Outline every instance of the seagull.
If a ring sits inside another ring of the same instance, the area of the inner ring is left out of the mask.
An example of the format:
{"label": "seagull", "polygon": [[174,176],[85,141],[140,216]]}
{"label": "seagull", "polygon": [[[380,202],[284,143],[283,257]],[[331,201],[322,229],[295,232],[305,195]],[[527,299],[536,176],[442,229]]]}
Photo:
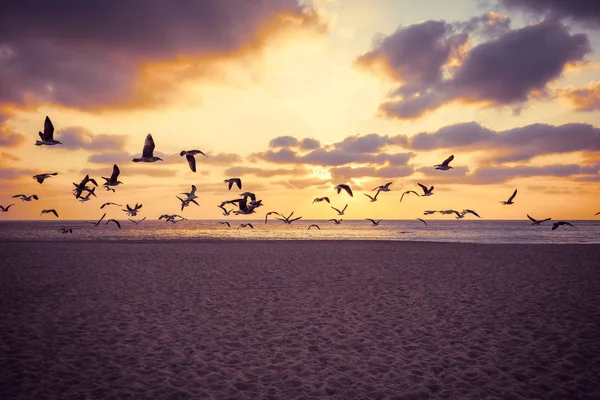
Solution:
{"label": "seagull", "polygon": [[107,202],[105,203],[99,208],[102,209],[107,206],[110,205],[122,206],[123,205],[111,202]]}
{"label": "seagull", "polygon": [[600,212],[598,212],[594,215],[600,215]]}
{"label": "seagull", "polygon": [[136,158],[133,159],[133,162],[150,162],[150,163],[158,161],[163,161],[162,159],[153,155],[154,150],[155,148],[155,144],[151,134],[148,134],[145,139],[144,145],[142,153],[142,157]]}
{"label": "seagull", "polygon": [[311,224],[308,228],[307,230],[309,230],[313,227],[318,228],[316,229],[321,230],[319,226],[316,224]]}
{"label": "seagull", "polygon": [[110,178],[102,177],[106,182],[102,185],[108,188],[110,186],[117,186],[123,183],[117,179],[120,173],[120,171],[117,165],[115,163],[113,166],[113,170],[112,174]]}
{"label": "seagull", "polygon": [[459,212],[455,210],[451,210],[453,211],[451,212],[456,214],[456,218],[457,220],[460,219],[464,218],[465,213],[459,213]]}
{"label": "seagull", "polygon": [[144,217],[144,218],[138,221],[133,220],[129,218],[128,217],[129,221],[130,221],[137,225],[138,224],[146,219],[146,217]]}
{"label": "seagull", "polygon": [[126,209],[121,210],[125,212],[126,212],[127,215],[132,217],[137,215],[138,212],[142,207],[144,205],[136,203],[136,204],[132,209],[127,203],[126,205]]}
{"label": "seagull", "polygon": [[280,214],[279,215],[283,218],[275,218],[277,219],[284,222],[286,224],[290,224],[295,221],[299,220],[303,217],[298,217],[291,219],[290,219],[294,213],[293,211],[289,216],[286,217]]}
{"label": "seagull", "polygon": [[451,214],[455,212],[454,210],[439,210],[441,211],[437,211],[443,215],[446,215]]}
{"label": "seagull", "polygon": [[49,178],[58,174],[59,173],[45,173],[43,174],[38,174],[33,176],[33,179],[35,179],[41,184],[43,183],[45,179]]}
{"label": "seagull", "polygon": [[514,204],[513,200],[517,193],[517,189],[515,189],[515,190],[511,196],[507,201],[502,201],[500,202],[504,205],[510,205]]}
{"label": "seagull", "polygon": [[280,213],[272,211],[273,212],[268,212],[265,216],[265,224],[267,223],[268,217],[269,215],[273,215],[274,214],[279,216],[283,216]]}
{"label": "seagull", "polygon": [[428,215],[436,213],[438,211],[432,210],[427,210],[422,214],[427,215]]}
{"label": "seagull", "polygon": [[221,205],[219,205],[217,206],[223,210],[223,215],[225,216],[229,216],[233,210],[232,208],[232,210],[228,210],[224,207]]}
{"label": "seagull", "polygon": [[333,209],[336,211],[337,211],[338,215],[343,216],[346,209],[347,209],[348,205],[347,203],[344,208],[340,211],[340,210],[332,206],[330,207]]}
{"label": "seagull", "polygon": [[563,225],[567,225],[573,227],[575,226],[570,223],[565,221],[560,221],[553,223],[552,230],[554,230],[558,228],[559,226]]}
{"label": "seagull", "polygon": [[237,229],[244,228],[249,226],[250,228],[254,229],[253,225],[250,223],[243,223],[239,225]]}
{"label": "seagull", "polygon": [[39,132],[39,135],[42,141],[36,141],[35,146],[47,145],[51,145],[62,144],[62,143],[58,141],[53,139],[54,131],[54,127],[51,121],[47,115],[44,122],[44,132]]}
{"label": "seagull", "polygon": [[366,220],[371,221],[373,225],[374,226],[378,226],[382,220],[381,219],[376,221],[376,220],[368,218],[366,218]]}
{"label": "seagull", "polygon": [[230,191],[234,183],[235,184],[236,184],[239,190],[240,189],[241,191],[242,187],[242,182],[240,178],[230,178],[223,181],[226,183],[228,183],[228,188]]}
{"label": "seagull", "polygon": [[407,190],[409,191],[404,192],[401,197],[400,202],[402,202],[404,196],[408,194],[412,193],[420,197],[420,195],[416,192],[412,190]]}
{"label": "seagull", "polygon": [[319,202],[326,201],[328,203],[330,203],[330,201],[328,197],[318,197],[313,200],[313,205],[315,202]]}
{"label": "seagull", "polygon": [[99,227],[99,225],[106,215],[106,213],[104,213],[102,217],[96,222],[91,222],[85,221],[88,223],[93,225],[97,227],[98,225]]}
{"label": "seagull", "polygon": [[333,189],[337,190],[338,195],[341,191],[341,190],[345,190],[352,198],[353,196],[353,194],[351,189],[349,185],[345,184],[339,184],[333,187],[335,188]]}
{"label": "seagull", "polygon": [[189,206],[190,203],[195,203],[193,204],[199,205],[195,200],[183,199],[177,196],[176,196],[181,202],[181,210],[182,212],[185,207]]}
{"label": "seagull", "polygon": [[381,190],[378,190],[375,195],[376,196],[372,196],[368,194],[364,193],[363,194],[368,197],[369,197],[371,202],[373,202],[377,201],[377,197]]}
{"label": "seagull", "polygon": [[89,190],[88,191],[87,195],[84,197],[80,197],[80,202],[82,202],[82,203],[90,200],[90,196],[93,195],[96,197],[94,191],[95,193],[95,186],[93,189]]}
{"label": "seagull", "polygon": [[448,170],[454,168],[448,165],[454,159],[454,155],[452,155],[446,159],[442,164],[434,165],[435,169],[440,170]]}
{"label": "seagull", "polygon": [[[179,215],[175,214],[174,215],[163,214],[159,217],[159,221],[160,220],[164,218],[167,221],[165,222],[170,222],[174,224],[183,220],[187,220],[187,219]],[[181,220],[176,220],[174,219],[178,217]]]}
{"label": "seagull", "polygon": [[337,225],[341,224],[342,220],[343,219],[336,220],[338,219],[330,219],[327,221],[332,221],[335,222],[333,223]]}
{"label": "seagull", "polygon": [[[84,190],[88,191],[89,193],[90,189],[87,186],[88,181],[89,182],[93,184],[93,185],[97,187],[97,182],[93,179],[88,176],[87,174],[79,184],[73,183],[75,187],[74,192],[75,198],[79,198]],[[95,194],[93,196],[97,197]]]}
{"label": "seagull", "polygon": [[191,190],[189,193],[185,193],[185,192],[179,194],[184,194],[187,196],[187,200],[190,201],[195,199],[199,197],[195,194],[197,189],[195,185],[193,185],[191,186]]}
{"label": "seagull", "polygon": [[10,207],[11,207],[15,204],[11,204],[5,207],[3,206],[0,206],[0,212],[2,212],[3,213],[8,211]]}
{"label": "seagull", "polygon": [[105,222],[105,225],[108,225],[108,223],[112,222],[116,224],[117,225],[119,229],[121,229],[121,225],[120,224],[117,220],[113,219],[110,219]]}
{"label": "seagull", "polygon": [[424,193],[423,193],[422,197],[425,197],[433,195],[435,193],[432,193],[434,186],[432,186],[428,189],[426,186],[419,183],[418,184],[422,189]]}
{"label": "seagull", "polygon": [[537,220],[532,217],[528,214],[527,215],[528,219],[532,222],[531,225],[539,225],[543,223],[544,222],[552,220],[550,219],[552,218],[548,218],[541,220]]}
{"label": "seagull", "polygon": [[64,234],[67,233],[72,233],[72,229],[70,228],[62,228],[57,231],[60,232]]}
{"label": "seagull", "polygon": [[249,197],[251,199],[251,203],[254,202],[256,202],[256,196],[254,193],[250,192],[244,192],[239,194],[246,200],[246,202]]}
{"label": "seagull", "polygon": [[417,220],[418,220],[425,224],[426,225],[428,225],[426,221],[421,218],[417,218]]}
{"label": "seagull", "polygon": [[392,190],[388,187],[393,183],[391,182],[389,182],[384,185],[379,186],[373,189],[372,191],[378,190],[378,192],[382,191],[384,192],[388,192]]}
{"label": "seagull", "polygon": [[231,226],[229,222],[219,222],[219,224],[224,224],[228,226],[230,229]]}
{"label": "seagull", "polygon": [[42,210],[40,215],[46,214],[49,213],[53,213],[58,219],[58,213],[53,209],[45,209],[43,210]]}
{"label": "seagull", "polygon": [[11,197],[15,198],[19,198],[20,197],[22,201],[26,201],[28,202],[34,200],[39,200],[38,196],[34,194],[34,195],[27,196],[23,194],[19,194]]}
{"label": "seagull", "polygon": [[180,152],[180,156],[185,156],[192,172],[196,172],[196,161],[194,156],[197,154],[201,154],[206,157],[208,157],[202,151],[198,150],[183,150]]}
{"label": "seagull", "polygon": [[468,213],[469,213],[479,218],[481,218],[480,215],[473,210],[469,209],[463,209],[462,214],[464,215]]}

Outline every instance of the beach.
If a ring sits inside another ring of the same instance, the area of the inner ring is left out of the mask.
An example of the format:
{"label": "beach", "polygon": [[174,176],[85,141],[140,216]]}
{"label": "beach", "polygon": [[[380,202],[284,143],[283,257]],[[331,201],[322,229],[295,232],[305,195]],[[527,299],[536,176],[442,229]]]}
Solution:
{"label": "beach", "polygon": [[600,399],[600,245],[497,245],[376,241],[148,241],[48,242],[0,242],[0,336],[0,398],[7,399],[395,399]]}

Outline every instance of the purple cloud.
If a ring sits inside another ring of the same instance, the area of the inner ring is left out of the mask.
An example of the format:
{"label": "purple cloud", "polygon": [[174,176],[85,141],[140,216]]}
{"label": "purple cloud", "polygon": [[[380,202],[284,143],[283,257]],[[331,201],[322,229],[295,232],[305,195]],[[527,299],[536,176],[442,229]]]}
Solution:
{"label": "purple cloud", "polygon": [[578,111],[600,111],[600,82],[593,82],[586,87],[574,89],[561,89],[557,91],[558,96],[566,98],[572,103],[575,110]]}
{"label": "purple cloud", "polygon": [[250,167],[245,167],[240,166],[228,168],[224,171],[225,175],[230,176],[235,176],[254,175],[258,177],[289,176],[299,176],[307,174],[307,170],[303,168],[285,169],[269,169]]}
{"label": "purple cloud", "polygon": [[[203,73],[207,57],[218,57],[232,54],[241,49],[248,49],[250,44],[259,46],[270,31],[295,25],[299,21],[304,25],[319,25],[315,14],[295,0],[252,0],[238,1],[208,0],[200,1],[184,0],[175,6],[160,0],[134,0],[123,2],[112,0],[91,3],[72,0],[50,3],[43,0],[24,0],[3,5],[0,20],[2,35],[0,39],[0,103],[28,104],[32,101],[51,102],[75,108],[93,108],[107,105],[112,106],[135,100],[146,103],[159,101],[161,96],[146,85],[140,87],[138,73],[142,66],[150,62],[166,62],[186,56],[187,68],[176,73],[179,81],[188,74]],[[203,59],[202,67],[193,59]]]}
{"label": "purple cloud", "polygon": [[593,24],[600,28],[600,5],[597,1],[591,0],[503,0],[499,1],[511,10],[517,8],[540,14],[547,14],[552,17],[565,18],[571,18],[580,21]]}
{"label": "purple cloud", "polygon": [[0,147],[16,147],[23,143],[25,139],[24,135],[15,132],[9,128],[7,123],[9,115],[0,112]]}
{"label": "purple cloud", "polygon": [[60,148],[73,149],[102,150],[120,150],[124,146],[126,139],[126,135],[93,134],[87,129],[80,127],[69,127],[57,131],[56,136],[63,144]]}
{"label": "purple cloud", "polygon": [[343,180],[348,180],[352,178],[370,177],[387,178],[407,177],[413,174],[414,170],[411,166],[396,166],[386,167],[388,166],[379,168],[369,167],[360,167],[356,168],[344,167],[331,168],[329,171],[334,181]]}
{"label": "purple cloud", "polygon": [[128,163],[132,161],[132,156],[126,152],[114,152],[108,153],[101,153],[93,154],[88,157],[88,162],[101,164]]}

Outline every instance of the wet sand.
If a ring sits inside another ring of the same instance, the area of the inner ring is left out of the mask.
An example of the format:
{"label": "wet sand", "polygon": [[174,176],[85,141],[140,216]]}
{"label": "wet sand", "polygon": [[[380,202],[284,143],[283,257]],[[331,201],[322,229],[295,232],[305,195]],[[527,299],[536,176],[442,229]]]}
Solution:
{"label": "wet sand", "polygon": [[496,245],[336,241],[209,241],[182,242],[14,242],[0,244],[0,399],[286,399],[291,398],[380,399],[600,399],[600,245]]}

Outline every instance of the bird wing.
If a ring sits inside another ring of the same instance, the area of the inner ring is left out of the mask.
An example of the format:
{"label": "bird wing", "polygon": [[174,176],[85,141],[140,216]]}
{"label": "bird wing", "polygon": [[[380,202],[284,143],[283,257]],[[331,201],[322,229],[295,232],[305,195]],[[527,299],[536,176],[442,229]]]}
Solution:
{"label": "bird wing", "polygon": [[55,211],[57,210],[51,209],[53,210],[49,210],[49,212],[53,213],[56,217],[59,217],[57,212]]}
{"label": "bird wing", "polygon": [[144,145],[142,153],[142,157],[153,157],[153,152],[155,148],[155,144],[151,134],[148,134],[145,139]]}
{"label": "bird wing", "polygon": [[241,179],[237,178],[234,179],[236,180],[234,180],[236,184],[241,191],[242,188],[242,183]]}
{"label": "bird wing", "polygon": [[428,189],[425,185],[418,183],[418,187],[419,185],[422,189],[424,193],[427,193]]}
{"label": "bird wing", "polygon": [[106,224],[110,223],[108,222],[113,222],[117,225],[119,229],[121,229],[121,225],[120,225],[119,221],[118,221],[114,219],[111,219],[107,221]]}
{"label": "bird wing", "polygon": [[[363,193],[364,195],[368,197],[372,200],[374,200],[374,197],[370,196],[369,194]],[[379,193],[378,191],[377,193]]]}
{"label": "bird wing", "polygon": [[22,197],[23,198],[24,198],[28,197],[23,194],[20,194],[12,196],[14,198]]}
{"label": "bird wing", "polygon": [[550,219],[552,218],[547,218],[542,220],[539,222],[544,222],[552,220]]}
{"label": "bird wing", "polygon": [[299,217],[297,217],[293,219],[289,220],[290,223],[301,219],[303,217],[301,216]]}
{"label": "bird wing", "polygon": [[528,219],[532,222],[534,223],[539,221],[537,221],[537,220],[533,218],[528,214],[527,215]]}
{"label": "bird wing", "polygon": [[249,226],[253,229],[254,229],[253,225],[250,223],[248,223],[247,226]]}
{"label": "bird wing", "polygon": [[113,170],[112,174],[109,180],[113,182],[117,180],[120,173],[119,167],[115,164],[114,163]]}
{"label": "bird wing", "polygon": [[481,218],[480,215],[476,212],[472,210],[468,210],[468,211],[479,218]]}
{"label": "bird wing", "polygon": [[344,185],[343,187],[350,196],[353,197],[353,193],[349,185]]}
{"label": "bird wing", "polygon": [[508,200],[508,202],[511,202],[513,200],[517,193],[517,189],[515,189],[515,190],[511,196]]}
{"label": "bird wing", "polygon": [[384,187],[389,188],[389,187],[392,183],[393,182],[389,182],[385,184]]}
{"label": "bird wing", "polygon": [[408,192],[404,192],[401,197],[400,202],[402,202],[403,198],[407,193]]}
{"label": "bird wing", "polygon": [[106,214],[105,212],[103,215],[97,223],[99,225],[101,221],[105,218]]}
{"label": "bird wing", "polygon": [[342,212],[345,212],[346,208],[347,210],[348,204],[346,204],[344,208],[343,207]]}
{"label": "bird wing", "polygon": [[46,116],[44,123],[44,127],[43,140],[45,141],[49,140],[53,140],[54,128],[54,127],[52,123],[48,116]]}
{"label": "bird wing", "polygon": [[454,159],[454,155],[452,155],[446,159],[442,164],[444,166],[448,166],[449,163]]}
{"label": "bird wing", "polygon": [[424,220],[420,218],[417,218],[417,219],[426,225],[427,225],[427,222]]}
{"label": "bird wing", "polygon": [[233,185],[233,181],[231,180],[226,180],[227,183],[228,181],[228,188],[230,191]]}
{"label": "bird wing", "polygon": [[371,221],[374,225],[375,223],[375,221],[374,220],[369,218],[364,218],[369,221]]}
{"label": "bird wing", "polygon": [[186,156],[187,161],[192,172],[196,172],[196,161],[194,156],[189,154]]}
{"label": "bird wing", "polygon": [[323,197],[322,199],[326,201],[326,202],[330,204],[330,201],[328,197]]}
{"label": "bird wing", "polygon": [[100,209],[102,209],[106,206],[111,204],[109,203],[103,203],[105,204],[101,205]]}
{"label": "bird wing", "polygon": [[575,225],[570,224],[572,223],[567,222],[563,222],[563,224],[568,225],[573,227]]}
{"label": "bird wing", "polygon": [[341,213],[340,210],[332,206],[330,206],[330,207],[339,213]]}

